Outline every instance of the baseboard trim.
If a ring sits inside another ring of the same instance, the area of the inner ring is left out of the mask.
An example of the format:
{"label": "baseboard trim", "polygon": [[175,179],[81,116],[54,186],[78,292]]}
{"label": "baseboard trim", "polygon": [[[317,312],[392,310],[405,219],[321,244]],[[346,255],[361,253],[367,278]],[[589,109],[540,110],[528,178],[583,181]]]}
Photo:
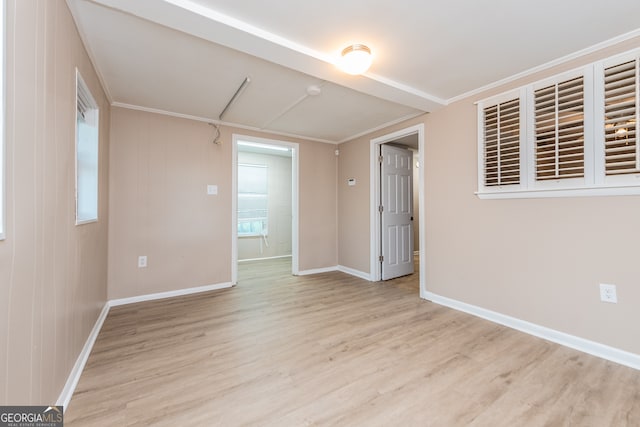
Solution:
{"label": "baseboard trim", "polygon": [[338,266],[333,266],[329,267],[319,268],[299,271],[298,274],[299,276],[303,276],[317,274],[336,271],[338,270]]}
{"label": "baseboard trim", "polygon": [[357,270],[347,267],[340,265],[336,268],[341,272],[369,281],[373,281],[370,274]]}
{"label": "baseboard trim", "polygon": [[109,300],[108,305],[112,307],[136,303],[156,300],[205,292],[222,289],[229,288],[234,285],[230,282],[223,283],[189,288],[177,290],[143,295],[132,297]]}
{"label": "baseboard trim", "polygon": [[362,272],[345,266],[337,265],[339,266],[334,266],[322,268],[312,269],[300,271],[298,273],[299,276],[311,275],[316,274],[329,272],[338,271],[369,281],[373,281],[368,273]]}
{"label": "baseboard trim", "polygon": [[104,306],[89,335],[70,373],[56,404],[63,407],[63,412],[66,411],[79,380],[98,335],[107,316],[110,308],[109,301]]}
{"label": "baseboard trim", "polygon": [[573,349],[635,369],[640,371],[640,355],[562,332],[506,315],[466,303],[438,295],[431,292],[425,292],[425,298],[435,303],[482,318],[517,330]]}

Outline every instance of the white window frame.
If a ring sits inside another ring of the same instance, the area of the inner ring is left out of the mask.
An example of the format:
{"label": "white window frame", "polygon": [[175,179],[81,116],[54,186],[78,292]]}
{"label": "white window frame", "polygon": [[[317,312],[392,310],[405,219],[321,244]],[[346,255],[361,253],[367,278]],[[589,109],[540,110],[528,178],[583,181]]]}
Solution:
{"label": "white window frame", "polygon": [[[482,199],[569,197],[623,195],[640,195],[640,173],[615,176],[605,176],[604,135],[604,70],[608,67],[629,61],[634,58],[640,58],[640,48],[607,58],[527,85],[477,102],[478,116],[478,190],[475,194]],[[584,178],[574,178],[540,181],[536,181],[535,132],[535,99],[534,94],[537,89],[574,78],[581,74],[584,78]],[[484,122],[483,113],[485,108],[521,96],[521,127],[525,126],[525,132],[521,132],[521,140],[524,134],[526,139],[521,148],[521,175],[520,184],[495,187],[484,185]],[[636,89],[637,110],[640,110],[639,88],[637,84]],[[526,107],[522,108],[523,99]],[[522,167],[523,162],[527,163]]]}
{"label": "white window frame", "polygon": [[98,221],[99,204],[99,149],[100,145],[99,140],[99,111],[98,106],[88,87],[85,83],[78,69],[76,69],[76,103],[81,98],[86,107],[87,120],[92,122],[93,126],[96,130],[96,156],[95,179],[96,184],[95,205],[95,210],[92,210],[90,215],[86,216],[81,215],[80,208],[81,203],[80,199],[82,196],[80,189],[80,181],[82,177],[80,173],[80,165],[81,159],[79,153],[78,109],[76,104],[75,126],[75,154],[76,212],[76,225],[92,223]]}
{"label": "white window frame", "polygon": [[[593,102],[593,75],[591,67],[584,67],[537,82],[527,87],[527,107],[524,111],[527,125],[527,155],[528,159],[527,166],[529,189],[540,190],[567,189],[574,189],[585,188],[588,184],[593,183]],[[535,91],[556,84],[571,80],[583,76],[584,93],[583,107],[584,115],[584,178],[571,178],[551,180],[536,180],[536,164],[535,117]]]}
{"label": "white window frame", "polygon": [[6,172],[5,163],[6,159],[5,124],[5,61],[5,14],[6,2],[4,0],[0,6],[0,241],[6,238],[5,226],[6,210]]}

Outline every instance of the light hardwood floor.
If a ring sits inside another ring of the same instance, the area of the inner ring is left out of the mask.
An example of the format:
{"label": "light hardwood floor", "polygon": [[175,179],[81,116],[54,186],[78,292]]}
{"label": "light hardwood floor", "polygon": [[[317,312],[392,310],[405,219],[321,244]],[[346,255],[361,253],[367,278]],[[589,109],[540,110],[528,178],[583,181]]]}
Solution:
{"label": "light hardwood floor", "polygon": [[189,296],[113,308],[105,322],[65,416],[66,426],[237,426],[241,425],[294,426],[322,425],[357,426],[640,426],[640,372],[419,299],[417,276],[374,284],[337,272],[300,277],[291,277],[287,259],[241,264],[239,284],[235,288]]}

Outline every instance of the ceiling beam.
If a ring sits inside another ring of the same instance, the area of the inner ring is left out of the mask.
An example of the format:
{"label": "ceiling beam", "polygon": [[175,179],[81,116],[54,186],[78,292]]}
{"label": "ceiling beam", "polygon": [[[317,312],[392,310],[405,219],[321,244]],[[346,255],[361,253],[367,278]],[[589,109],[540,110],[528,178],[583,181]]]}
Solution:
{"label": "ceiling beam", "polygon": [[189,0],[90,0],[96,3],[227,47],[333,83],[341,85],[363,93],[423,111],[430,112],[446,105],[446,101],[396,81],[370,73],[359,76],[351,76],[339,70],[335,64],[337,59],[326,53],[317,51],[297,43],[201,5]]}

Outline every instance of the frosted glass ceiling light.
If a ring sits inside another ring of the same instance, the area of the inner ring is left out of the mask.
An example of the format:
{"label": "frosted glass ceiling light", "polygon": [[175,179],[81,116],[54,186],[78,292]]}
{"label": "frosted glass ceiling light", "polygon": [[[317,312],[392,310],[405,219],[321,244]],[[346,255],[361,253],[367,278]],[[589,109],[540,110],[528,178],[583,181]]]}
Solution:
{"label": "frosted glass ceiling light", "polygon": [[355,44],[344,48],[341,54],[340,68],[348,74],[357,75],[366,72],[372,64],[371,50],[366,46],[362,44]]}

